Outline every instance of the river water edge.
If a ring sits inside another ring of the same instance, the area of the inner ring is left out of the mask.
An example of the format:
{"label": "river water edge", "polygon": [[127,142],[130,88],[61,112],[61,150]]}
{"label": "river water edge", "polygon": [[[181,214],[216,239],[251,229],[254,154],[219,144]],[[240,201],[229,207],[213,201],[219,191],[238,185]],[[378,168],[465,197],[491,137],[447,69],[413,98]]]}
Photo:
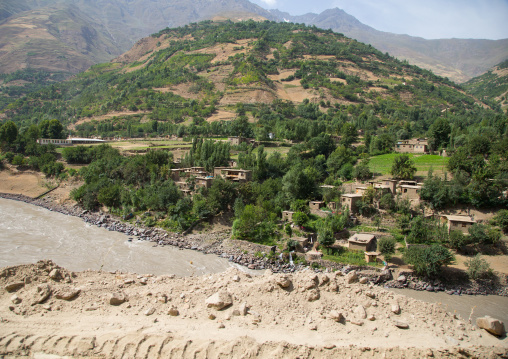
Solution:
{"label": "river water edge", "polygon": [[[98,227],[79,218],[77,213],[64,214],[48,210],[40,206],[9,199],[0,198],[0,267],[34,263],[43,259],[50,259],[59,265],[73,271],[81,271],[85,269],[130,272],[141,274],[174,274],[178,276],[186,276],[222,272],[233,266],[238,266],[229,255],[205,254],[197,250],[185,249],[174,246],[159,246],[153,242],[140,240],[127,234]],[[456,313],[466,320],[471,316],[473,320],[479,316],[490,315],[508,323],[508,298],[494,295],[480,296],[465,295],[460,296],[407,289],[386,288],[398,294],[433,303],[439,303],[446,310]]]}

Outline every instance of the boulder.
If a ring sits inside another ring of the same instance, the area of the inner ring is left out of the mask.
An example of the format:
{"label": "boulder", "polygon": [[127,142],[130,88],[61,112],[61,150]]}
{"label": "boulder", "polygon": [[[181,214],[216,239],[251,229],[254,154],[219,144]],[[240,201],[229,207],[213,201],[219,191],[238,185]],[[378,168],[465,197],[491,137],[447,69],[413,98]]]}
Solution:
{"label": "boulder", "polygon": [[147,309],[144,313],[145,316],[149,316],[155,313],[155,308],[151,307]]}
{"label": "boulder", "polygon": [[208,308],[214,308],[218,310],[220,310],[231,305],[233,301],[231,296],[228,292],[222,291],[214,294],[208,298],[206,299],[205,304],[206,302]]}
{"label": "boulder", "polygon": [[77,288],[66,288],[68,289],[63,289],[58,291],[55,296],[56,296],[57,299],[67,300],[67,301],[71,300],[81,293],[81,289]]}
{"label": "boulder", "polygon": [[292,283],[288,276],[284,275],[280,276],[279,275],[276,279],[276,283],[282,288],[288,288],[291,284]]}
{"label": "boulder", "polygon": [[22,300],[15,294],[11,296],[11,301],[13,304],[17,304],[21,303]]}
{"label": "boulder", "polygon": [[367,314],[365,309],[361,304],[354,309],[354,313],[355,317],[359,319],[363,319],[367,318]]}
{"label": "boulder", "polygon": [[362,277],[361,279],[360,277],[359,283],[362,284],[367,284],[368,282],[368,278],[366,277]]}
{"label": "boulder", "polygon": [[179,312],[177,308],[175,307],[173,307],[169,309],[168,314],[171,316],[178,316],[179,314]]}
{"label": "boulder", "polygon": [[319,281],[317,276],[316,274],[312,274],[306,278],[303,284],[303,286],[306,290],[310,290],[314,288],[318,285]]}
{"label": "boulder", "polygon": [[119,292],[115,292],[110,294],[110,298],[109,301],[110,305],[112,305],[116,306],[120,305],[126,301],[126,297],[124,293]]}
{"label": "boulder", "polygon": [[318,290],[314,289],[313,289],[309,291],[307,296],[307,300],[310,302],[318,300],[320,298],[320,294]]}
{"label": "boulder", "polygon": [[402,329],[407,329],[409,328],[409,324],[405,322],[397,320],[395,322],[394,320],[394,325],[399,328]]}
{"label": "boulder", "polygon": [[383,283],[392,279],[392,274],[390,270],[388,269],[386,269],[382,271],[375,283],[377,284],[382,283]]}
{"label": "boulder", "polygon": [[346,282],[349,283],[353,283],[358,281],[358,277],[356,271],[350,271],[346,276]]}
{"label": "boulder", "polygon": [[51,287],[47,285],[42,284],[42,285],[37,286],[36,292],[33,297],[32,300],[32,305],[38,304],[42,303],[48,299],[52,292]]}
{"label": "boulder", "polygon": [[21,281],[19,282],[12,282],[5,285],[5,287],[4,287],[7,292],[13,292],[23,287],[25,284],[25,283]]}
{"label": "boulder", "polygon": [[248,311],[248,307],[246,302],[242,302],[244,303],[241,303],[238,309],[239,313],[243,316],[247,315]]}
{"label": "boulder", "polygon": [[335,310],[331,310],[329,315],[330,319],[331,319],[337,322],[342,322],[344,319],[344,317],[342,313]]}
{"label": "boulder", "polygon": [[61,276],[61,275],[60,271],[56,268],[55,268],[49,273],[49,277],[54,280],[58,280]]}
{"label": "boulder", "polygon": [[497,319],[493,318],[489,316],[484,316],[486,317],[481,317],[476,319],[476,323],[478,327],[484,329],[490,333],[497,336],[503,336],[505,332],[504,323],[501,321]]}
{"label": "boulder", "polygon": [[391,307],[391,311],[395,314],[400,314],[401,310],[400,311],[400,306],[397,304],[393,304]]}

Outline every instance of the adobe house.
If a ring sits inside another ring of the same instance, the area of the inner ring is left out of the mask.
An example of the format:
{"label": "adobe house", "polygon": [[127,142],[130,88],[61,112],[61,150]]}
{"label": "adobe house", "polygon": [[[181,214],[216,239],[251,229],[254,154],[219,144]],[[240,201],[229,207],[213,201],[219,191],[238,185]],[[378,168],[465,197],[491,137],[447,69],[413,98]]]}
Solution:
{"label": "adobe house", "polygon": [[310,210],[319,210],[323,207],[325,207],[325,202],[321,201],[311,201],[310,203],[309,201],[309,206]]}
{"label": "adobe house", "polygon": [[354,250],[360,250],[366,252],[374,252],[377,248],[377,240],[375,235],[366,233],[358,233],[348,238],[348,248]]}
{"label": "adobe house", "polygon": [[454,215],[441,215],[441,223],[446,224],[448,228],[448,234],[454,230],[458,230],[465,234],[469,234],[468,230],[472,225],[476,223],[476,221],[472,219],[468,216]]}
{"label": "adobe house", "polygon": [[384,193],[388,191],[395,195],[398,182],[397,180],[383,180],[379,182],[370,181],[369,183],[376,189],[379,189]]}
{"label": "adobe house", "polygon": [[403,140],[398,140],[395,146],[394,151],[400,153],[414,153],[425,154],[429,153],[428,142],[426,138],[413,138],[415,139]]}
{"label": "adobe house", "polygon": [[421,188],[421,186],[401,185],[400,188],[401,197],[403,198],[412,199],[419,199]]}
{"label": "adobe house", "polygon": [[212,184],[213,180],[213,178],[211,177],[207,177],[199,176],[195,178],[195,189],[203,187],[206,188],[210,188]]}
{"label": "adobe house", "polygon": [[358,194],[343,194],[341,197],[341,206],[344,207],[348,208],[351,213],[356,213],[358,212],[358,208],[357,203],[362,199],[362,195]]}
{"label": "adobe house", "polygon": [[367,191],[367,187],[365,186],[358,186],[357,188],[356,186],[356,191],[355,193],[360,195],[363,196],[363,194]]}
{"label": "adobe house", "polygon": [[329,209],[334,212],[335,211],[337,210],[337,203],[335,202],[329,202],[327,205],[328,209]]}
{"label": "adobe house", "polygon": [[231,136],[233,137],[228,137],[228,141],[229,141],[231,145],[236,146],[240,145],[245,140],[240,136]]}
{"label": "adobe house", "polygon": [[247,182],[252,180],[252,171],[250,170],[236,169],[226,168],[220,170],[220,176],[225,179],[228,180],[236,182]]}
{"label": "adobe house", "polygon": [[292,220],[293,214],[296,212],[290,211],[282,211],[282,220],[285,221],[292,222]]}

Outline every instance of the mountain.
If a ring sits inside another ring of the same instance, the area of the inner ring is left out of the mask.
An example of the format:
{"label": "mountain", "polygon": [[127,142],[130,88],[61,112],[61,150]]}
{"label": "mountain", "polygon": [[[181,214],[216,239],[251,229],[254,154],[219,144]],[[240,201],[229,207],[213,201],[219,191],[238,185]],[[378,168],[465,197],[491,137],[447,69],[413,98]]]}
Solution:
{"label": "mountain", "polygon": [[[167,28],[137,42],[132,49],[111,62],[96,65],[73,79],[34,92],[9,105],[3,115],[21,125],[29,125],[38,119],[56,118],[86,136],[107,123],[111,132],[137,128],[147,132],[147,125],[174,131],[183,124],[195,131],[220,131],[222,121],[237,119],[237,108],[257,109],[276,104],[282,108],[289,107],[287,116],[294,116],[295,108],[303,104],[298,116],[306,120],[321,119],[331,121],[335,113],[342,111],[341,122],[354,112],[362,125],[375,130],[382,122],[399,121],[395,131],[410,132],[412,125],[419,134],[438,117],[445,113],[451,117],[454,113],[485,106],[449,80],[439,77],[428,71],[402,62],[367,45],[333,32],[299,24],[268,22],[249,21],[236,23],[229,21],[214,22],[210,21],[171,29]],[[403,129],[400,121],[409,117],[414,124]],[[307,132],[295,119],[293,131]],[[322,127],[316,127],[314,131],[323,131]]]}
{"label": "mountain", "polygon": [[362,23],[339,8],[334,9],[326,10],[319,14],[307,14],[300,16],[292,16],[287,13],[272,10],[272,14],[282,21],[287,20],[298,23],[303,23],[338,32],[362,42],[372,45],[378,49],[402,60],[406,60],[412,64],[428,69],[441,76],[447,77],[456,82],[461,83],[466,81],[485,72],[508,57],[508,39],[498,40],[452,39],[427,40],[422,38],[379,31]]}
{"label": "mountain", "polygon": [[504,110],[508,110],[508,60],[507,60],[495,66],[486,73],[478,77],[474,78],[463,84],[464,88],[470,93],[477,97],[485,100],[486,101],[496,101]]}
{"label": "mountain", "polygon": [[83,71],[93,64],[109,60],[126,51],[139,39],[168,26],[173,27],[180,26],[205,19],[210,19],[219,14],[224,13],[229,17],[241,19],[257,16],[261,19],[273,18],[268,12],[245,0],[203,0],[190,2],[185,0],[134,0],[130,1],[120,0],[4,0],[0,6],[0,73],[8,73],[26,68],[75,73]]}

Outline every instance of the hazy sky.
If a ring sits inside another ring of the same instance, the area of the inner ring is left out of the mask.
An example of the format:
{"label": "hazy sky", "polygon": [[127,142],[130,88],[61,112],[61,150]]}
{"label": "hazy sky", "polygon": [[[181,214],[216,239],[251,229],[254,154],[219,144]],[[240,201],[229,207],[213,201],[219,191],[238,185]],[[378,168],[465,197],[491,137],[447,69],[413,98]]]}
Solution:
{"label": "hazy sky", "polygon": [[294,15],[300,15],[310,12],[319,13],[324,10],[337,7],[356,17],[361,22],[378,30],[423,37],[428,39],[445,38],[467,38],[500,39],[508,38],[508,0],[316,0],[312,1],[302,0],[250,0],[266,9],[278,9]]}

